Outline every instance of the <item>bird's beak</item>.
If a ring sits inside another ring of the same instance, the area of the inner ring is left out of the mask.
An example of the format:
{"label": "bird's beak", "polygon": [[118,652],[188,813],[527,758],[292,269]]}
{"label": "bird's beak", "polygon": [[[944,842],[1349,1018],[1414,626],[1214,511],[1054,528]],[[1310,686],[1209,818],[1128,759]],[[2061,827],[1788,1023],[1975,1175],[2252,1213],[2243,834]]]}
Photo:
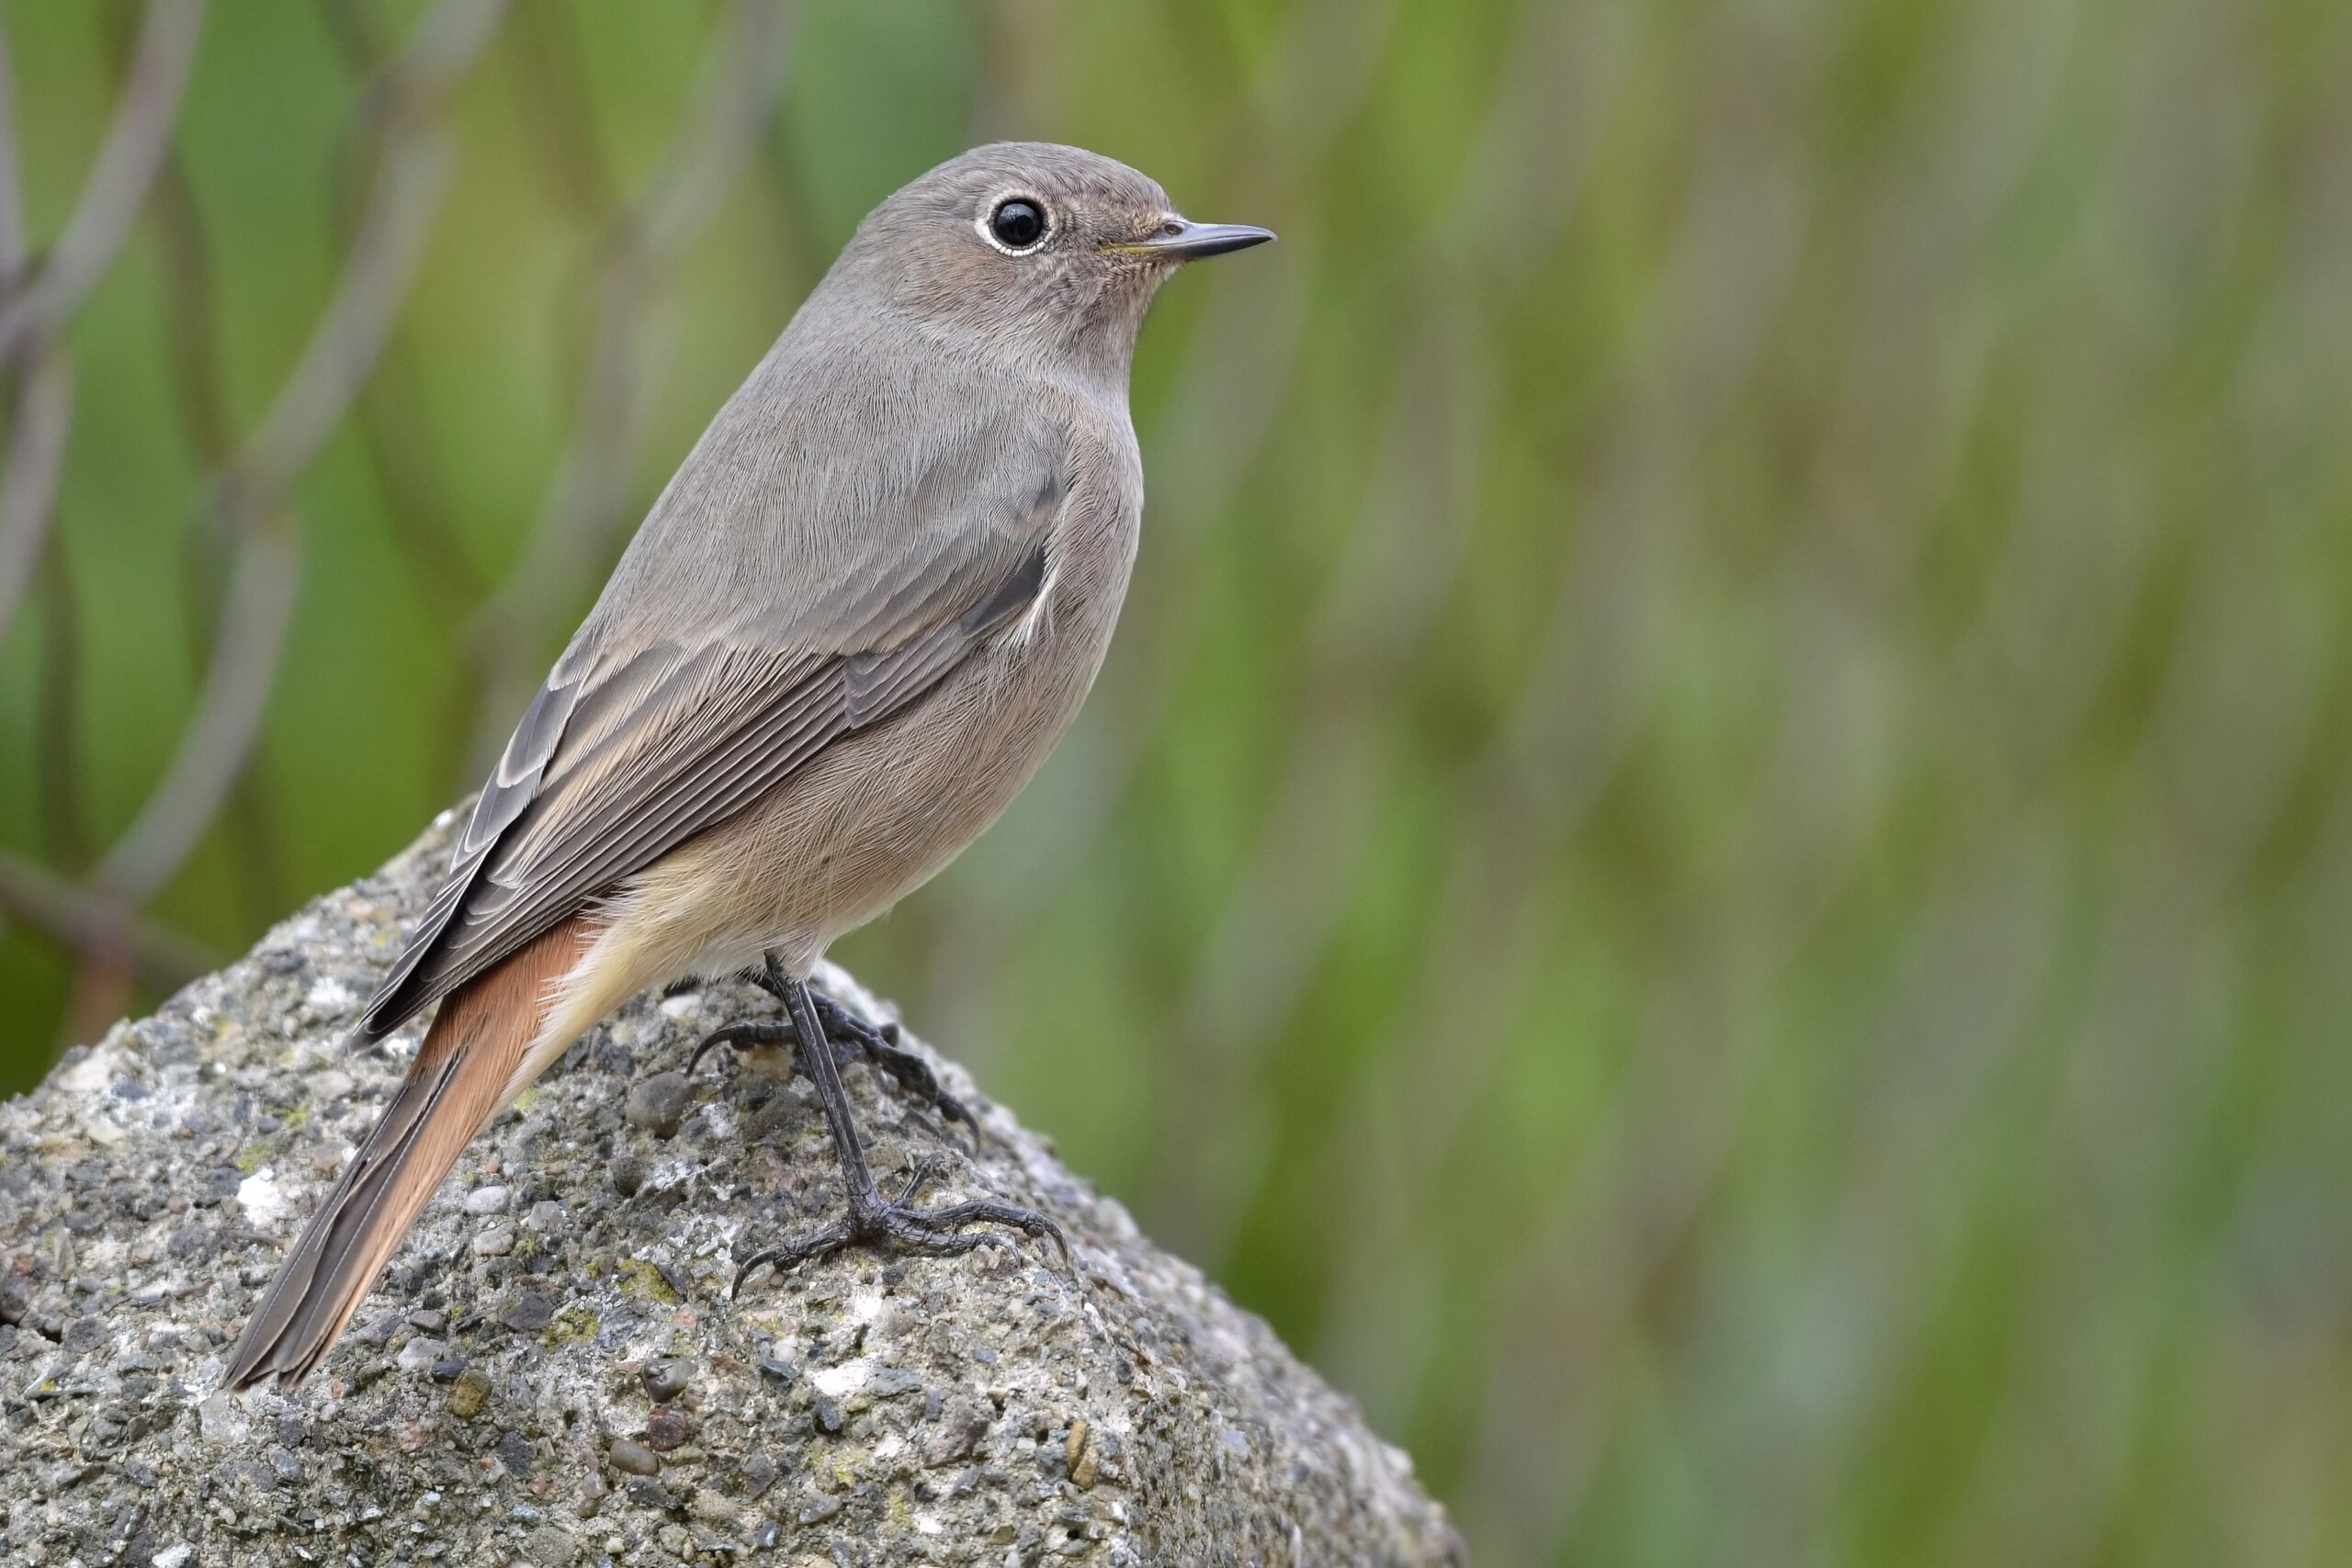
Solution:
{"label": "bird's beak", "polygon": [[1274,240],[1277,236],[1268,229],[1247,225],[1204,223],[1170,218],[1147,237],[1137,241],[1109,243],[1103,248],[1141,256],[1182,261],[1229,253]]}

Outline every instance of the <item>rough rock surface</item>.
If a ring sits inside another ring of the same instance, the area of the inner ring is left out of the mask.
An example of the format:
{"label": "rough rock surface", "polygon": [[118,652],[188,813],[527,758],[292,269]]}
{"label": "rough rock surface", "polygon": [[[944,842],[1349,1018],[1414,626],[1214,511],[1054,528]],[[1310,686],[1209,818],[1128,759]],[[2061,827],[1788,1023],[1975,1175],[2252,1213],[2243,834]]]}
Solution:
{"label": "rough rock surface", "polygon": [[[377,1055],[345,1055],[339,1039],[446,861],[447,821],[375,877],[315,902],[240,962],[63,1062],[37,1092],[0,1106],[0,1495],[7,1563],[187,1568],[268,1563],[616,1564],[695,1562],[1426,1563],[1459,1561],[1460,1543],[1396,1451],[1274,1339],[993,1107],[978,1160],[951,1151],[935,1201],[987,1190],[1050,1211],[1069,1233],[1077,1276],[1034,1242],[952,1259],[840,1256],[726,1293],[735,1258],[837,1209],[833,1160],[806,1089],[764,1053],[665,1082],[708,1028],[775,1010],[759,991],[729,985],[631,1003],[469,1148],[322,1371],[295,1393],[218,1392],[225,1351],[287,1244],[397,1079],[416,1028]],[[861,1066],[848,1072],[884,1180],[941,1145],[909,1120],[898,1091]],[[978,1105],[962,1070],[933,1058],[947,1086]]]}

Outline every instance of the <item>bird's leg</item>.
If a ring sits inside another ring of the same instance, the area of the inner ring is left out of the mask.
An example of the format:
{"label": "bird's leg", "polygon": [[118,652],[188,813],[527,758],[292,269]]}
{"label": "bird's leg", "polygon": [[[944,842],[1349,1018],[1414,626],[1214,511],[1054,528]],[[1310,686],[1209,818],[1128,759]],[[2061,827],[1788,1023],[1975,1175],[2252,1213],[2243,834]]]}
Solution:
{"label": "bird's leg", "polygon": [[962,1121],[978,1133],[979,1125],[967,1108],[944,1089],[925,1059],[898,1043],[899,1027],[894,1021],[875,1025],[833,997],[811,991],[820,1021],[833,1039],[847,1036],[873,1062],[895,1078],[902,1088],[939,1111],[946,1121]]}
{"label": "bird's leg", "polygon": [[[696,1071],[703,1057],[716,1048],[744,1046],[790,1046],[794,1049],[796,1071],[813,1077],[799,1058],[799,1035],[795,1024],[787,1021],[747,1021],[722,1027],[702,1039],[689,1060],[688,1074]],[[961,1103],[937,1087],[935,1078],[919,1057],[886,1045],[882,1048],[912,1060],[922,1074],[916,1092],[922,1093],[922,1084],[929,1085],[932,1092],[924,1096],[945,1119],[972,1121]],[[854,1061],[865,1047],[854,1036],[847,1041],[829,1037],[828,1047],[837,1068]],[[910,1111],[904,1114],[936,1140],[948,1141],[941,1126],[918,1112]],[[976,1146],[979,1130],[974,1122],[973,1130]]]}
{"label": "bird's leg", "polygon": [[811,999],[828,1037],[839,1041],[843,1035],[908,1090],[938,1111],[944,1120],[963,1122],[978,1132],[978,1124],[968,1110],[944,1089],[923,1058],[898,1044],[899,1028],[895,1022],[873,1023],[837,999],[790,979],[773,953],[763,955],[763,964],[751,978],[792,1010],[795,991]]}
{"label": "bird's leg", "polygon": [[[963,1230],[977,1223],[1004,1225],[1035,1236],[1051,1236],[1068,1261],[1068,1247],[1057,1225],[1043,1213],[999,1201],[970,1201],[927,1211],[912,1207],[912,1199],[933,1172],[933,1162],[924,1160],[896,1201],[883,1198],[873,1179],[832,1052],[818,1049],[798,1054],[823,1111],[839,1156],[847,1198],[848,1214],[797,1241],[755,1253],[740,1267],[732,1289],[738,1292],[744,1279],[762,1265],[787,1266],[851,1246],[892,1244],[903,1250],[937,1255],[959,1254],[1001,1238]],[[784,976],[785,1001],[801,1039],[821,1038],[824,1027],[815,994],[805,984]]]}
{"label": "bird's leg", "polygon": [[[893,1077],[901,1087],[949,1122],[964,1122],[978,1137],[979,1124],[967,1108],[945,1089],[922,1056],[898,1044],[899,1028],[895,1022],[874,1024],[834,998],[812,990],[818,1014],[835,1050],[836,1064],[844,1064],[859,1052]],[[686,1070],[694,1073],[707,1052],[721,1046],[797,1044],[799,1036],[794,1023],[787,1021],[739,1023],[717,1030],[698,1043]],[[747,976],[789,1008],[791,981],[772,954]]]}

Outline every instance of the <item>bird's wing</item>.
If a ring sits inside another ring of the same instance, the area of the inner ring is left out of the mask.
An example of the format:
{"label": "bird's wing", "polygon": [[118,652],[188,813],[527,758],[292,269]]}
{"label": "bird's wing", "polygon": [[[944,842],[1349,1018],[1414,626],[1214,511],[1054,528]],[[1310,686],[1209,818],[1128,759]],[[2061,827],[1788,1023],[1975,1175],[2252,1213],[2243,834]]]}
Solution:
{"label": "bird's wing", "polygon": [[590,899],[782,783],[837,738],[888,717],[922,695],[980,641],[1024,614],[1044,589],[1050,529],[1067,483],[1060,443],[1038,438],[1035,424],[1017,432],[982,428],[949,448],[885,505],[893,514],[814,531],[785,522],[779,546],[790,570],[755,593],[714,577],[705,604],[668,604],[669,630],[635,606],[593,616],[531,703],[481,793],[446,882],[362,1017],[360,1036],[379,1039],[438,997],[484,972]]}

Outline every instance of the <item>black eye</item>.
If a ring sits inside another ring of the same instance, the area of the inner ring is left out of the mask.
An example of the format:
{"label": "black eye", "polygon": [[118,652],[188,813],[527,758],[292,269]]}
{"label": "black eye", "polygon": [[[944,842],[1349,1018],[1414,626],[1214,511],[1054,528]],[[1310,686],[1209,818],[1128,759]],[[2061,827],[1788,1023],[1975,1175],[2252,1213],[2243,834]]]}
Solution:
{"label": "black eye", "polygon": [[1037,203],[1024,197],[1012,197],[1001,202],[990,216],[989,228],[996,239],[1008,248],[1016,250],[1026,249],[1043,238],[1046,226],[1046,213]]}

